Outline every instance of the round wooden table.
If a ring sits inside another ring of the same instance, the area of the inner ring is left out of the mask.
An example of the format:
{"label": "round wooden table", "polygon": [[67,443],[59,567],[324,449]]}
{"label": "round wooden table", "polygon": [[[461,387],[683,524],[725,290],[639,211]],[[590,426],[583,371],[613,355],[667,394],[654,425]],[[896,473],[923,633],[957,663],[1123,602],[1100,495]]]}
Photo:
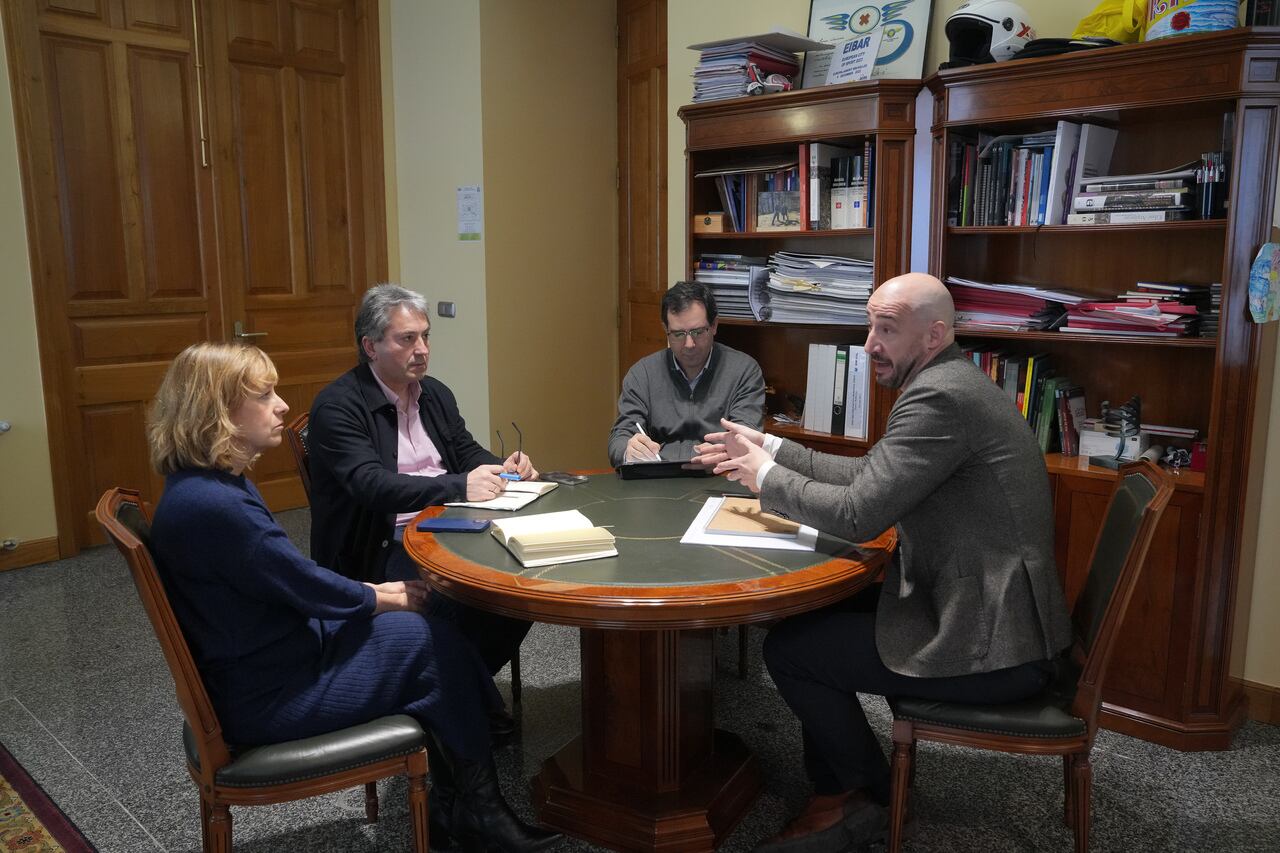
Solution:
{"label": "round wooden table", "polygon": [[[713,728],[713,627],[773,620],[823,606],[856,592],[879,575],[894,544],[892,531],[861,547],[821,534],[814,552],[748,549],[678,543],[705,500],[734,485],[723,480],[688,478],[623,482],[611,473],[593,475],[587,484],[559,487],[521,511],[523,515],[579,508],[596,525],[610,525],[617,540],[618,557],[526,569],[488,533],[421,533],[409,524],[403,542],[431,585],[456,600],[504,615],[581,627],[582,733],[543,764],[533,783],[534,803],[544,824],[595,843],[620,850],[711,850],[724,839],[760,792],[760,776],[752,755],[736,735]],[[507,513],[432,506],[419,516],[510,517]]]}

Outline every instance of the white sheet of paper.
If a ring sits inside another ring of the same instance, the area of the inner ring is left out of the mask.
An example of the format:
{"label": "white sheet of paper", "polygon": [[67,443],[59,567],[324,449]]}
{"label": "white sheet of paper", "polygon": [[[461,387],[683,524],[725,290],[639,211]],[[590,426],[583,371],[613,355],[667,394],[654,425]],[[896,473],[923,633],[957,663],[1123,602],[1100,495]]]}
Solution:
{"label": "white sheet of paper", "polygon": [[837,43],[832,53],[832,60],[826,79],[826,85],[864,81],[870,79],[879,46],[882,30],[876,29],[869,33]]}
{"label": "white sheet of paper", "polygon": [[702,544],[729,547],[776,550],[815,551],[818,532],[815,528],[802,525],[796,539],[781,539],[773,537],[730,534],[712,534],[706,532],[706,527],[723,503],[724,497],[713,497],[708,499],[681,539],[681,544]]}
{"label": "white sheet of paper", "polygon": [[481,187],[477,185],[457,186],[457,200],[458,240],[463,241],[480,241],[483,233],[483,207]]}
{"label": "white sheet of paper", "polygon": [[521,509],[542,495],[555,488],[557,484],[531,481],[517,481],[508,483],[501,495],[486,501],[468,501],[446,502],[444,506],[454,506],[493,510],[514,511]]}

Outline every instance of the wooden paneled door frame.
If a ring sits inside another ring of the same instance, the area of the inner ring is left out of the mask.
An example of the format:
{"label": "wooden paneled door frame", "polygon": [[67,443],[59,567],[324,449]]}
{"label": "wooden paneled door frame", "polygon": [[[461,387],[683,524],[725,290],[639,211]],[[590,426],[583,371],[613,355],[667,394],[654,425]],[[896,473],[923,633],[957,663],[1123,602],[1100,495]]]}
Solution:
{"label": "wooden paneled door frame", "polygon": [[[2,0],[4,27],[12,84],[54,492],[59,557],[71,556],[96,539],[97,526],[88,522],[101,480],[139,488],[156,500],[161,484],[146,464],[140,433],[144,406],[173,354],[196,339],[231,340],[234,318],[225,313],[227,279],[217,184],[235,177],[217,174],[219,127],[208,94],[208,36],[215,11],[207,0],[171,0],[134,6],[118,0]],[[361,261],[352,271],[351,298],[387,274],[378,0],[347,0],[359,86],[349,99],[362,139],[347,168],[358,174],[360,222],[353,235]],[[334,4],[292,5],[311,15]],[[299,381],[318,385],[322,377],[302,375]]]}
{"label": "wooden paneled door frame", "polygon": [[666,346],[658,318],[658,306],[667,281],[667,0],[618,0],[618,153],[619,273],[618,278],[619,380],[639,357]]}

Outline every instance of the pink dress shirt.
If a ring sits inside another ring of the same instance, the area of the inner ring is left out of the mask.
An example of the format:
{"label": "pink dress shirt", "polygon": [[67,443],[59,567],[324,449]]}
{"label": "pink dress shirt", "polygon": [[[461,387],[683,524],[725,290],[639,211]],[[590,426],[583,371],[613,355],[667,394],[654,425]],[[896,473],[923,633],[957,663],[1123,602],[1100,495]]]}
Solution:
{"label": "pink dress shirt", "polygon": [[[433,477],[447,473],[441,455],[427,433],[421,419],[418,403],[422,388],[416,381],[410,385],[410,399],[403,400],[373,372],[373,376],[391,404],[395,407],[397,418],[398,451],[397,456],[398,472],[406,475]],[[402,527],[412,520],[422,508],[418,507],[408,511],[399,513],[396,518],[396,527]]]}

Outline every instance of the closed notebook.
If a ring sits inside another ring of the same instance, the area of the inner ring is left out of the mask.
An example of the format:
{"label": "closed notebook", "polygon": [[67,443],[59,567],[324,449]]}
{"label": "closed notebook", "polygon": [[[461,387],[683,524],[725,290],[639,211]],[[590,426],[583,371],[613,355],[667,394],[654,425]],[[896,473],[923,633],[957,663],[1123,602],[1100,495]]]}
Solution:
{"label": "closed notebook", "polygon": [[763,511],[758,499],[741,497],[725,497],[720,508],[708,523],[706,529],[706,533],[787,538],[798,538],[800,524]]}
{"label": "closed notebook", "polygon": [[617,555],[614,536],[606,529],[594,526],[590,520],[577,509],[493,521],[489,531],[526,567],[533,567],[608,557]]}

